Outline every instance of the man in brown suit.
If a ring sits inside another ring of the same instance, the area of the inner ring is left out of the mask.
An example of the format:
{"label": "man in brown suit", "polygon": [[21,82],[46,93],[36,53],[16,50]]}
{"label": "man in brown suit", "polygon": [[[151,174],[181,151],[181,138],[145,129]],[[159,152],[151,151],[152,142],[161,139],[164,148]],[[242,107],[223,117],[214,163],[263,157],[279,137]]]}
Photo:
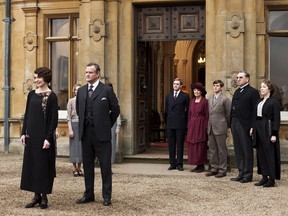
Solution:
{"label": "man in brown suit", "polygon": [[227,131],[228,127],[230,127],[231,100],[224,94],[223,95],[222,90],[224,83],[220,80],[215,80],[213,83],[214,94],[208,99],[209,109],[208,133],[209,137],[209,158],[211,169],[205,176],[214,176],[220,178],[226,176],[227,168],[227,149],[226,145]]}

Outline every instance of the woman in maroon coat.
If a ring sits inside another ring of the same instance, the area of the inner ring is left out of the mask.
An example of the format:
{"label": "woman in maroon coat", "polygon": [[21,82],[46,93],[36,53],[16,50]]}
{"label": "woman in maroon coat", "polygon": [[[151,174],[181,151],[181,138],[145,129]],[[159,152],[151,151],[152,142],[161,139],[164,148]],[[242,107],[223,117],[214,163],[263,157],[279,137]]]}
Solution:
{"label": "woman in maroon coat", "polygon": [[191,85],[193,92],[193,96],[190,102],[189,110],[188,115],[188,126],[187,124],[188,130],[187,134],[188,150],[188,163],[194,165],[198,165],[190,171],[199,173],[205,170],[204,164],[207,163],[207,144],[208,138],[207,134],[208,120],[209,117],[208,112],[208,101],[205,97],[206,93],[207,93],[202,83],[198,82]]}

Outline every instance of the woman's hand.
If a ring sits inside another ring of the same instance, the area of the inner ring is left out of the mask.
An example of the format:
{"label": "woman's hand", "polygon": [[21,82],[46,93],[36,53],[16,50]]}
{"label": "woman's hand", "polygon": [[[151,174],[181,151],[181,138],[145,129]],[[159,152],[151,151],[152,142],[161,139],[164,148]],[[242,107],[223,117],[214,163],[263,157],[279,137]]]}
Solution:
{"label": "woman's hand", "polygon": [[44,143],[42,148],[45,149],[51,148],[50,147],[50,145],[49,140],[48,142],[45,138]]}
{"label": "woman's hand", "polygon": [[24,135],[23,134],[20,138],[21,144],[25,146],[26,146],[25,140],[26,136]]}
{"label": "woman's hand", "polygon": [[272,143],[275,143],[277,139],[276,140],[276,136],[271,136],[271,139],[270,139]]}

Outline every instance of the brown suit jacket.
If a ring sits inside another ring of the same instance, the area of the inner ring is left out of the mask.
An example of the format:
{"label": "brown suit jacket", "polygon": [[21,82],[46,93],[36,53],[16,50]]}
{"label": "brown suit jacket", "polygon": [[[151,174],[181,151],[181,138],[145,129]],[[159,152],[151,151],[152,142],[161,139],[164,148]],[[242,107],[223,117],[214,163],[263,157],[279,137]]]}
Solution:
{"label": "brown suit jacket", "polygon": [[209,113],[208,130],[208,134],[210,134],[212,129],[215,135],[222,135],[227,134],[227,129],[230,128],[230,122],[231,104],[231,100],[224,94],[222,92],[214,102],[214,105],[213,102],[214,93],[213,95],[209,97],[208,101],[209,109]]}

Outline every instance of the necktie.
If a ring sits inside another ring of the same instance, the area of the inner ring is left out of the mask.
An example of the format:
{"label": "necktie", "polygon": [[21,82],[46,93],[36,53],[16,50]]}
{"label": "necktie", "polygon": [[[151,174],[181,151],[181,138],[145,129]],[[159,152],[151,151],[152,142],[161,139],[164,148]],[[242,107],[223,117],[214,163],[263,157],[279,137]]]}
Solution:
{"label": "necktie", "polygon": [[93,92],[93,85],[90,85],[88,92],[89,97],[91,97],[91,96]]}
{"label": "necktie", "polygon": [[177,92],[175,92],[174,99],[175,101],[177,97]]}
{"label": "necktie", "polygon": [[212,102],[212,104],[215,104],[217,98],[214,96]]}

